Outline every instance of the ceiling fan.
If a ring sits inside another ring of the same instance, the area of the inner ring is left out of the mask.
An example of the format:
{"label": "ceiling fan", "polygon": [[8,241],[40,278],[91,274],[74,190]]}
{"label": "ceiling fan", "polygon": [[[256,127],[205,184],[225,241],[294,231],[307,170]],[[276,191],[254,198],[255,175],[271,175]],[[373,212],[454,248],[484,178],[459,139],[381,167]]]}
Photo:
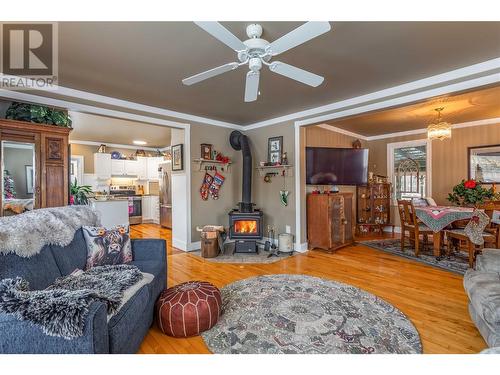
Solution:
{"label": "ceiling fan", "polygon": [[248,40],[242,41],[218,22],[194,22],[201,28],[237,52],[238,62],[231,62],[181,80],[186,85],[191,85],[248,64],[249,70],[246,76],[245,94],[244,98],[245,102],[256,101],[258,94],[260,71],[263,65],[268,66],[271,71],[313,87],[319,86],[323,81],[323,77],[280,61],[270,61],[273,57],[308,41],[331,30],[330,22],[307,22],[271,43],[261,38],[263,30],[260,24],[250,24],[246,29]]}

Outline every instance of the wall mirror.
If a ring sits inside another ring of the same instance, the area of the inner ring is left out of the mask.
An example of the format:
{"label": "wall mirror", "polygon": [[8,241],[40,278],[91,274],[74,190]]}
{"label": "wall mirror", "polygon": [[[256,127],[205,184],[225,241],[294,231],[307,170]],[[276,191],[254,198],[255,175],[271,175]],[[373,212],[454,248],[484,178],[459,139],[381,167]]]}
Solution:
{"label": "wall mirror", "polygon": [[468,147],[468,175],[469,179],[474,179],[483,183],[500,183],[500,145],[487,145],[489,146]]}
{"label": "wall mirror", "polygon": [[35,202],[37,188],[36,185],[36,179],[35,144],[20,142],[3,140],[1,143],[1,153],[2,157],[1,161],[2,181],[2,216],[8,216],[18,214],[32,210],[36,207]]}

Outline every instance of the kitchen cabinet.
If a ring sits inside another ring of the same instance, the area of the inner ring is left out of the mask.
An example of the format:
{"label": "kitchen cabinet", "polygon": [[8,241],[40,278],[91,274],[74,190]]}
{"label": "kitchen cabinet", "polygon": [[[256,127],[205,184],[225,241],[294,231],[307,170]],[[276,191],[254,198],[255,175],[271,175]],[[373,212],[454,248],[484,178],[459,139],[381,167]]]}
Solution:
{"label": "kitchen cabinet", "polygon": [[105,180],[111,178],[112,171],[111,154],[105,153],[94,153],[94,174],[96,175],[96,179],[101,180]]}
{"label": "kitchen cabinet", "polygon": [[111,160],[111,174],[114,176],[121,176],[125,175],[125,160],[122,160],[115,159]]}
{"label": "kitchen cabinet", "polygon": [[116,176],[129,176],[134,177],[138,175],[138,162],[135,160],[125,160],[111,159],[111,175]]}
{"label": "kitchen cabinet", "polygon": [[137,176],[139,180],[147,180],[148,178],[148,157],[137,157],[137,163],[138,171]]}
{"label": "kitchen cabinet", "polygon": [[136,177],[141,180],[159,180],[158,168],[160,163],[164,162],[163,157],[138,157],[137,160],[131,160],[111,159],[111,154],[107,153],[94,153],[94,173],[99,180],[108,179],[114,176]]}
{"label": "kitchen cabinet", "polygon": [[159,179],[159,174],[158,169],[160,164],[164,162],[164,158],[162,157],[150,157],[149,159],[148,157],[147,169],[147,173],[148,179],[152,179],[157,180]]}
{"label": "kitchen cabinet", "polygon": [[138,176],[138,164],[137,160],[125,160],[125,175],[130,176]]}
{"label": "kitchen cabinet", "polygon": [[159,196],[142,196],[142,218],[143,222],[154,223],[159,224],[160,219],[160,215]]}

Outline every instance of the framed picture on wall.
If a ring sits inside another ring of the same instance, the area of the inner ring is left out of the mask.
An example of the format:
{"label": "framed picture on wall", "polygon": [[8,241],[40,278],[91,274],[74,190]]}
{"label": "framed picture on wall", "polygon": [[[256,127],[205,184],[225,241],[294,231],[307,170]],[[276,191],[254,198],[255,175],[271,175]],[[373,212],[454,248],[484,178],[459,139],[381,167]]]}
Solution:
{"label": "framed picture on wall", "polygon": [[208,159],[206,160],[212,159],[212,145],[210,144],[201,144],[201,158],[204,159]]}
{"label": "framed picture on wall", "polygon": [[268,139],[268,162],[275,164],[281,164],[282,160],[283,146],[283,136],[278,136],[276,137],[272,137]]}
{"label": "framed picture on wall", "polygon": [[172,157],[172,171],[182,171],[184,166],[183,159],[183,144],[179,144],[171,147]]}
{"label": "framed picture on wall", "polygon": [[468,175],[469,179],[474,179],[482,183],[500,183],[500,145],[489,145],[485,146],[468,147]]}

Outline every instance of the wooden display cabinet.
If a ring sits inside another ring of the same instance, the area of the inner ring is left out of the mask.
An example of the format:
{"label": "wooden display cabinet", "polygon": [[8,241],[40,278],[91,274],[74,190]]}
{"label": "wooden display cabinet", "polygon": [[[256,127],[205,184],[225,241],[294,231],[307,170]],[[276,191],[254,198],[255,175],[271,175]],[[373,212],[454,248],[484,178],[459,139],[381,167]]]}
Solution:
{"label": "wooden display cabinet", "polygon": [[309,247],[312,249],[317,248],[332,252],[337,249],[349,245],[353,243],[352,197],[352,193],[331,193],[327,194],[307,194],[307,230]]}
{"label": "wooden display cabinet", "polygon": [[370,234],[374,232],[382,233],[384,228],[389,226],[392,227],[392,231],[394,234],[394,226],[391,222],[391,184],[387,183],[373,183],[363,186],[357,186],[357,235],[361,236]]}

